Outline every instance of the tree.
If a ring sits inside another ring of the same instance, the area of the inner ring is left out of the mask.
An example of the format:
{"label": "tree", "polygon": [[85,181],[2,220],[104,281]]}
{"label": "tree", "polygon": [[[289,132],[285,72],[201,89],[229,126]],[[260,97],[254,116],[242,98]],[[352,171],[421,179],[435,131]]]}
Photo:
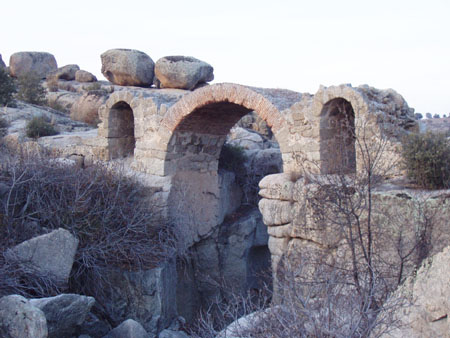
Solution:
{"label": "tree", "polygon": [[431,113],[427,112],[429,113],[426,113],[426,117],[427,119],[431,119],[432,117]]}
{"label": "tree", "polygon": [[7,73],[3,68],[0,68],[0,104],[1,106],[5,106],[10,104],[14,102],[14,96],[13,98],[14,92],[15,94],[17,90],[15,84],[13,80]]}
{"label": "tree", "polygon": [[420,113],[415,113],[415,119],[418,120],[422,119],[423,117],[424,116]]}
{"label": "tree", "polygon": [[33,104],[39,105],[43,105],[47,102],[46,97],[46,92],[45,88],[41,85],[41,78],[35,73],[31,72],[18,78],[18,86],[17,99],[23,101]]}

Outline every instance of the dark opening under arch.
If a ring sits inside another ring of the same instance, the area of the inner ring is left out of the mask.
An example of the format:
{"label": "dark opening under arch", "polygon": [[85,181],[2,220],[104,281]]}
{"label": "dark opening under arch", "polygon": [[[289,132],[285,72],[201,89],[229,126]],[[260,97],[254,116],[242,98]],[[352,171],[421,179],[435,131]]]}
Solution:
{"label": "dark opening under arch", "polygon": [[347,174],[356,172],[355,130],[355,113],[350,102],[342,98],[336,98],[327,102],[322,108],[320,124],[320,147],[321,169],[321,174]]}
{"label": "dark opening under arch", "polygon": [[130,156],[134,154],[136,139],[135,141],[134,122],[134,116],[133,111],[129,104],[123,101],[120,101],[113,105],[110,110],[108,119],[109,131],[109,143],[112,150],[112,156],[113,158]]}

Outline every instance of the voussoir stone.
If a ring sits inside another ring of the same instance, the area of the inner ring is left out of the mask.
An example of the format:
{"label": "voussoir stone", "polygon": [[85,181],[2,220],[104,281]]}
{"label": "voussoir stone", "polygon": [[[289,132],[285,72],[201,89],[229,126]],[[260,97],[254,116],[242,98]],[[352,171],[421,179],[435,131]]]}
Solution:
{"label": "voussoir stone", "polygon": [[117,327],[109,332],[104,338],[148,338],[149,336],[141,324],[134,320],[128,319],[121,324]]}
{"label": "voussoir stone", "polygon": [[149,56],[143,52],[137,50],[125,49],[112,49],[103,53],[101,56],[102,67],[101,72],[109,81],[115,84],[125,86],[150,86],[153,82],[155,64]]}
{"label": "voussoir stone", "polygon": [[0,337],[5,338],[46,338],[48,333],[46,319],[44,313],[40,309],[35,307],[25,298],[19,295],[11,295],[0,298]]}
{"label": "voussoir stone", "polygon": [[75,79],[75,73],[80,69],[78,65],[74,64],[70,64],[59,68],[57,70],[50,72],[47,76],[47,80],[55,79],[56,80],[65,80],[70,81]]}
{"label": "voussoir stone", "polygon": [[175,88],[192,90],[199,84],[208,82],[214,79],[213,71],[214,71],[212,66],[205,62],[192,57],[184,56],[167,56],[157,60],[155,67],[155,74],[160,84],[160,88]]}
{"label": "voussoir stone", "polygon": [[87,71],[83,70],[77,70],[75,74],[75,80],[79,82],[96,82],[97,80],[97,78],[91,73]]}
{"label": "voussoir stone", "polygon": [[57,65],[55,57],[51,54],[46,52],[18,52],[11,55],[9,65],[10,75],[14,77],[18,77],[23,76],[29,73],[33,73],[43,79],[51,72],[57,69]]}
{"label": "voussoir stone", "polygon": [[41,275],[49,276],[57,283],[67,283],[74,260],[74,258],[79,241],[67,230],[60,228],[47,234],[36,237],[21,243],[14,247],[7,250],[5,255],[8,260],[17,262]]}
{"label": "voussoir stone", "polygon": [[74,294],[63,294],[53,297],[34,299],[29,300],[30,304],[38,308],[44,312],[47,321],[48,333],[48,338],[70,337],[74,334],[76,330],[85,320],[88,313],[95,302],[95,298],[86,296]]}

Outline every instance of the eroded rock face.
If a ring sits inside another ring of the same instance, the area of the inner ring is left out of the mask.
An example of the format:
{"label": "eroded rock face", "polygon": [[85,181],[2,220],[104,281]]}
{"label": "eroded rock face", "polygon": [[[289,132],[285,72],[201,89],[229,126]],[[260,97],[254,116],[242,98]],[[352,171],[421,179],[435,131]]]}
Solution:
{"label": "eroded rock face", "polygon": [[107,290],[105,290],[106,298],[97,301],[102,303],[111,320],[114,325],[118,325],[125,320],[130,318],[137,321],[144,327],[147,332],[155,334],[168,326],[176,316],[176,278],[175,263],[172,261],[168,261],[153,269],[136,271],[130,271],[116,270],[107,272],[104,276],[110,283],[111,287]]}
{"label": "eroded rock face", "polygon": [[409,337],[414,338],[449,337],[450,331],[450,247],[447,247],[440,253],[426,260],[415,276],[407,280],[397,292],[391,300],[395,302],[398,297],[405,297],[411,301],[412,305],[399,309],[396,314],[396,319],[400,321],[400,327],[382,336],[385,337]]}
{"label": "eroded rock face", "polygon": [[15,261],[35,271],[39,274],[52,277],[56,283],[66,284],[74,261],[74,258],[78,244],[78,240],[67,230],[61,228],[44,235],[33,238],[7,250],[6,254],[7,260]]}
{"label": "eroded rock face", "polygon": [[77,70],[75,74],[75,80],[79,82],[96,82],[97,80],[97,78],[91,73],[87,71],[83,70]]}
{"label": "eroded rock face", "polygon": [[238,212],[226,219],[224,223],[215,228],[215,232],[197,243],[192,248],[192,258],[187,262],[178,266],[177,305],[179,314],[189,322],[195,320],[193,316],[201,306],[209,306],[214,300],[222,298],[226,299],[228,291],[232,288],[235,293],[244,292],[250,289],[260,289],[264,280],[264,273],[270,268],[270,255],[267,245],[268,236],[266,228],[257,209],[251,209],[246,212]]}
{"label": "eroded rock face", "polygon": [[152,59],[145,53],[137,50],[125,49],[112,49],[105,52],[101,55],[102,68],[101,71],[104,76],[112,83],[123,86],[151,86],[153,82],[154,70],[155,65]]}
{"label": "eroded rock face", "polygon": [[3,338],[46,338],[48,333],[46,319],[44,313],[39,309],[30,304],[30,302],[24,297],[17,295],[11,295],[0,298],[0,336]]}
{"label": "eroded rock face", "polygon": [[90,91],[82,95],[75,103],[72,107],[70,111],[70,115],[71,119],[87,123],[91,125],[96,125],[99,121],[98,110],[100,106],[104,104],[107,99],[104,91],[99,90],[97,91]]}
{"label": "eroded rock face", "polygon": [[59,68],[57,70],[50,72],[47,76],[47,80],[65,80],[70,81],[75,79],[75,75],[78,70],[80,69],[78,65],[74,64],[70,64]]}
{"label": "eroded rock face", "polygon": [[30,299],[30,304],[43,311],[44,314],[47,321],[48,333],[49,338],[69,337],[73,335],[78,327],[84,322],[88,313],[95,302],[94,298],[75,294],[62,294],[55,297],[42,298],[38,299]]}
{"label": "eroded rock face", "polygon": [[55,57],[51,54],[46,52],[19,52],[11,55],[9,65],[10,71],[10,75],[14,77],[18,77],[23,76],[31,72],[35,74],[43,79],[51,72],[57,69],[57,65]]}
{"label": "eroded rock face", "polygon": [[167,56],[157,60],[155,67],[155,74],[160,84],[160,88],[175,88],[192,90],[199,84],[208,82],[214,80],[213,70],[212,66],[205,62],[192,57],[182,56]]}

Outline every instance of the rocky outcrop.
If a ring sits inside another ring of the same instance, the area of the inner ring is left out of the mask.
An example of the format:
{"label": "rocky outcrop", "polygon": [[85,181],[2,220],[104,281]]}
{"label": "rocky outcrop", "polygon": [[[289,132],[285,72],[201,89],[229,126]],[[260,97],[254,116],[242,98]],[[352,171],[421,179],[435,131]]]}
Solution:
{"label": "rocky outcrop", "polygon": [[398,303],[402,299],[408,300],[395,314],[395,320],[400,322],[395,329],[382,336],[383,338],[396,337],[422,338],[443,337],[449,337],[450,332],[450,248],[449,246],[440,253],[426,260],[422,267],[417,271],[416,275],[408,279],[393,296],[389,302],[393,304]]}
{"label": "rocky outcrop", "polygon": [[33,73],[42,78],[43,79],[51,72],[57,69],[57,65],[55,57],[52,54],[44,52],[19,52],[11,55],[9,65],[10,75],[14,77],[18,77],[23,76],[29,73]]}
{"label": "rocky outcrop", "polygon": [[175,88],[192,90],[199,84],[208,82],[214,80],[213,70],[212,66],[205,62],[192,57],[182,56],[167,56],[157,60],[155,67],[155,74],[159,82],[159,86],[162,88]]}
{"label": "rocky outcrop", "polygon": [[75,75],[78,70],[80,70],[79,66],[75,64],[71,64],[59,68],[56,70],[51,72],[46,76],[47,80],[65,80],[70,81],[75,79]]}
{"label": "rocky outcrop", "polygon": [[79,121],[87,123],[91,125],[96,125],[99,121],[98,108],[106,102],[107,96],[105,92],[101,90],[97,90],[95,91],[90,91],[82,95],[73,105],[70,111],[70,118],[76,121]]}
{"label": "rocky outcrop", "polygon": [[0,69],[6,69],[6,65],[2,59],[1,53],[0,55]]}
{"label": "rocky outcrop", "polygon": [[212,234],[195,244],[191,249],[192,254],[189,261],[178,266],[177,305],[179,314],[189,322],[195,320],[193,316],[201,306],[208,306],[212,302],[222,297],[226,300],[231,288],[236,294],[251,289],[258,289],[264,281],[264,274],[270,268],[270,256],[267,246],[267,230],[262,221],[259,211],[255,209],[245,211],[238,211],[227,218],[224,223],[217,226]]}
{"label": "rocky outcrop", "polygon": [[95,302],[94,298],[75,294],[62,294],[55,297],[32,299],[29,301],[31,305],[39,309],[44,313],[47,323],[49,338],[70,337],[74,335],[77,329],[82,325]]}
{"label": "rocky outcrop", "polygon": [[176,316],[176,286],[177,282],[176,278],[175,265],[174,261],[168,261],[161,264],[162,265],[153,269],[134,271],[125,271],[117,269],[105,273],[103,277],[110,283],[110,287],[105,290],[106,298],[100,300],[113,324],[118,325],[123,321],[130,318],[140,323],[145,329],[149,333],[155,334],[168,326]]}
{"label": "rocky outcrop", "polygon": [[103,338],[148,338],[149,336],[145,329],[139,323],[132,319],[128,319],[112,330]]}
{"label": "rocky outcrop", "polygon": [[48,334],[46,319],[43,311],[35,307],[24,297],[17,295],[11,295],[0,298],[0,336],[3,338],[46,338]]}
{"label": "rocky outcrop", "polygon": [[109,81],[115,84],[123,86],[151,86],[153,82],[154,70],[155,65],[152,59],[146,54],[140,51],[128,49],[112,49],[103,53],[101,56],[102,67],[101,72]]}
{"label": "rocky outcrop", "polygon": [[97,80],[97,78],[91,73],[87,71],[83,70],[77,70],[75,74],[75,80],[78,82],[96,82]]}
{"label": "rocky outcrop", "polygon": [[74,261],[74,258],[78,244],[78,240],[67,230],[61,228],[44,235],[33,238],[18,245],[6,251],[5,255],[8,260],[16,262],[33,271],[40,275],[47,276],[53,279],[57,283],[66,284]]}

